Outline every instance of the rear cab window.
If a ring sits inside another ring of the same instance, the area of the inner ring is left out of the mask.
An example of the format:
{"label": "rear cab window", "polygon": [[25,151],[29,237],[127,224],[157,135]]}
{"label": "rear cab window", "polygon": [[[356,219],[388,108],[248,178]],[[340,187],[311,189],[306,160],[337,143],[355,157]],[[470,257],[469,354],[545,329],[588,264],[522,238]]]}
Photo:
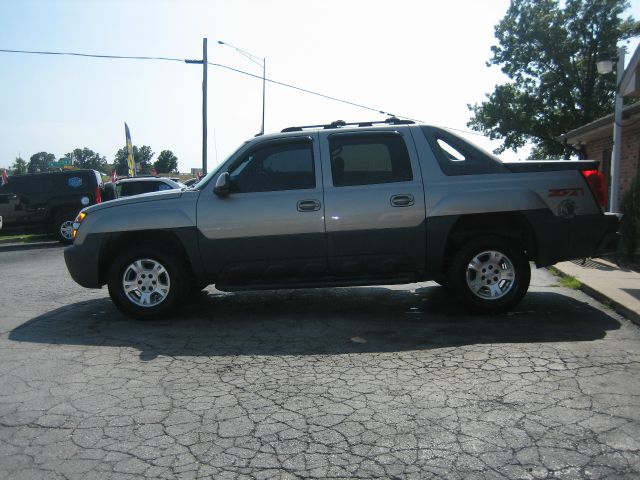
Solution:
{"label": "rear cab window", "polygon": [[508,171],[498,158],[472,145],[461,138],[441,128],[426,126],[421,126],[421,130],[430,146],[443,173],[448,176],[500,173],[507,173]]}

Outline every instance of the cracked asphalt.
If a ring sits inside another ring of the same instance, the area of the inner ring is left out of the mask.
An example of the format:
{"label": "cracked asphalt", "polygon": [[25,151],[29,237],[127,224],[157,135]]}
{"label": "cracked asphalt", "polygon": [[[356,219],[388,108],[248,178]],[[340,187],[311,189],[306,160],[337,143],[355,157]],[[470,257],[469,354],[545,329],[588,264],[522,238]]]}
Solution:
{"label": "cracked asphalt", "polygon": [[469,316],[436,284],[429,282],[404,286],[226,294],[211,288],[191,300],[175,318],[153,323],[130,321],[116,311],[104,290],[86,290],[73,283],[64,266],[61,248],[0,252],[0,479],[167,479],[174,478],[259,479],[283,478],[450,479],[638,478],[640,474],[640,329],[581,293],[556,286],[556,279],[544,270],[534,270],[531,290],[514,312],[499,316]]}

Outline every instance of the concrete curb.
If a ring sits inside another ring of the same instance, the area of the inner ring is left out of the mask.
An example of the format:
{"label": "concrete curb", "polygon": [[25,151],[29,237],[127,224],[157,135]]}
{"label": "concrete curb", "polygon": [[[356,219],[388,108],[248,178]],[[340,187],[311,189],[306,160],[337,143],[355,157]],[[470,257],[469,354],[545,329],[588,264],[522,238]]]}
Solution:
{"label": "concrete curb", "polygon": [[572,276],[578,280],[581,284],[580,290],[597,300],[611,308],[618,313],[636,324],[640,325],[640,313],[631,309],[602,292],[595,287],[589,285],[588,281],[563,271],[561,266],[557,265],[552,266],[560,275],[562,277]]}

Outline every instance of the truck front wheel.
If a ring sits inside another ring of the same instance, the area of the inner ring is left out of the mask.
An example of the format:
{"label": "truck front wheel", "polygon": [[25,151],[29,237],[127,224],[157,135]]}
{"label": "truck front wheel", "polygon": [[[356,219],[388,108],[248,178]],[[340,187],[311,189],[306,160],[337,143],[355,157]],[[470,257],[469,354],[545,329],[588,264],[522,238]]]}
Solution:
{"label": "truck front wheel", "polygon": [[177,306],[188,290],[187,276],[183,266],[178,257],[156,246],[144,246],[132,247],[125,251],[116,258],[109,271],[108,280],[108,287],[111,298],[118,309],[126,315],[137,319],[148,320],[159,318],[169,313]]}
{"label": "truck front wheel", "polygon": [[500,237],[480,237],[469,242],[461,247],[453,257],[448,273],[447,283],[468,309],[477,313],[499,313],[509,310],[519,302],[527,291],[530,281],[530,266],[524,251],[514,242]]}

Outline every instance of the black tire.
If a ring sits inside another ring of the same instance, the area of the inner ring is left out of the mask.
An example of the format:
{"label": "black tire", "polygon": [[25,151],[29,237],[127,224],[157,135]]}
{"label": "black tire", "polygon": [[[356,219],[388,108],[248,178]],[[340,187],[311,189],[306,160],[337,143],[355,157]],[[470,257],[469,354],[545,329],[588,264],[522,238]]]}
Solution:
{"label": "black tire", "polygon": [[63,212],[55,215],[52,227],[53,233],[60,242],[64,244],[69,244],[73,243],[74,239],[72,235],[72,226],[75,216],[73,212]]}
{"label": "black tire", "polygon": [[[118,309],[127,316],[141,320],[152,320],[161,318],[172,312],[186,296],[189,287],[188,276],[182,260],[177,256],[156,245],[142,245],[132,247],[126,250],[117,257],[109,270],[108,277],[108,289],[112,300]],[[124,283],[128,283],[134,287],[126,293]],[[138,264],[140,268],[134,267]],[[158,264],[162,269],[157,268]]]}
{"label": "black tire", "polygon": [[[475,239],[462,246],[455,254],[450,265],[446,283],[467,309],[475,313],[498,313],[507,311],[516,305],[523,297],[527,291],[530,281],[531,272],[528,260],[523,250],[514,242],[504,238],[487,236]],[[475,258],[478,270],[469,267]],[[487,252],[496,252],[492,256]]]}

